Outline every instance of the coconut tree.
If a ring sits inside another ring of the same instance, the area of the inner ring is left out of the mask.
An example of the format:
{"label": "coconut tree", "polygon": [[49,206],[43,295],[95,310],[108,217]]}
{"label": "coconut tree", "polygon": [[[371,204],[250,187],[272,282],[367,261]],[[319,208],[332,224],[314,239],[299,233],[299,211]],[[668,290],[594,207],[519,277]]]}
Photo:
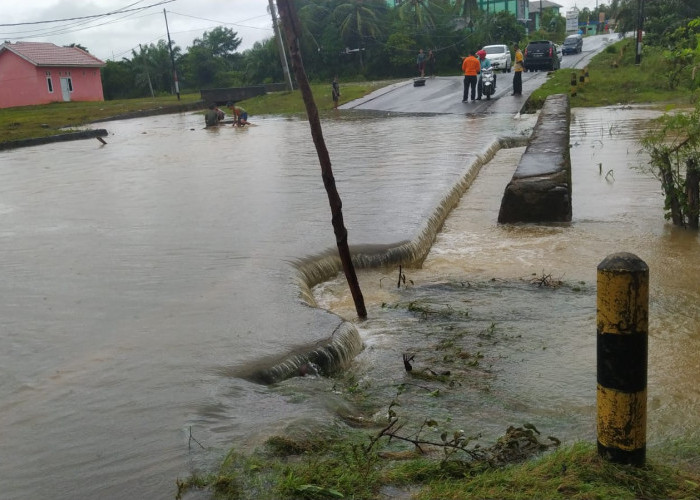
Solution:
{"label": "coconut tree", "polygon": [[364,40],[367,38],[378,38],[382,31],[382,24],[380,18],[381,9],[385,9],[385,4],[380,0],[352,0],[340,4],[334,9],[333,14],[338,25],[341,37],[347,45],[356,45],[359,49],[360,67],[364,68],[362,53],[365,45]]}
{"label": "coconut tree", "polygon": [[444,2],[433,0],[406,0],[399,6],[399,17],[406,22],[408,22],[416,28],[433,28],[436,23],[436,18],[441,11],[444,10]]}

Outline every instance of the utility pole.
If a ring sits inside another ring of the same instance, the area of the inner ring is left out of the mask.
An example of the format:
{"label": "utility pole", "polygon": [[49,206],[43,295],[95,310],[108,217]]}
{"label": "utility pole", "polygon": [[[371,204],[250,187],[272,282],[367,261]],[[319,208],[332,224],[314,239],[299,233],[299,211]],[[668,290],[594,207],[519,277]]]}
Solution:
{"label": "utility pole", "polygon": [[269,7],[272,19],[273,27],[275,31],[279,51],[284,75],[288,88],[288,90],[293,90],[294,88],[289,69],[286,55],[285,46],[279,24],[277,20],[275,5],[273,0],[269,0]]}
{"label": "utility pole", "polygon": [[635,59],[635,64],[638,65],[641,63],[642,47],[643,20],[643,10],[644,0],[638,0],[638,9],[637,32],[636,52]]}
{"label": "utility pole", "polygon": [[179,84],[175,64],[172,48],[172,43],[170,37],[167,19],[166,11],[167,10],[163,9],[165,19],[167,36],[168,36],[168,43],[173,74],[174,86],[178,101],[180,100]]}
{"label": "utility pole", "polygon": [[139,44],[141,55],[142,59],[143,57],[144,69],[146,73],[148,84],[152,98],[155,98],[154,93],[150,77],[150,75],[146,59],[146,55],[144,52],[141,44]]}
{"label": "utility pole", "polygon": [[329,153],[323,137],[319,114],[303,64],[299,43],[299,38],[301,30],[300,23],[295,9],[293,0],[277,0],[281,20],[290,54],[292,66],[300,92],[304,101],[312,136],[321,168],[323,183],[326,190],[332,215],[331,220],[336,238],[336,242],[342,267],[352,295],[358,317],[364,319],[368,316],[348,245],[348,233],[345,227],[342,211],[342,202],[336,186]]}

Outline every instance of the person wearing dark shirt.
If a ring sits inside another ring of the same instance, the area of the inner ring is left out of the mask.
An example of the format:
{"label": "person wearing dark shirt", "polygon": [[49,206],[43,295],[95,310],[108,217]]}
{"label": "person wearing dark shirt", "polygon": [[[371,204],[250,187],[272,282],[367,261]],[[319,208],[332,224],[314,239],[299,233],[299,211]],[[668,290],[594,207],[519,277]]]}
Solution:
{"label": "person wearing dark shirt", "polygon": [[205,114],[205,123],[206,127],[218,126],[220,119],[220,111],[217,110],[215,104],[210,104],[208,110]]}

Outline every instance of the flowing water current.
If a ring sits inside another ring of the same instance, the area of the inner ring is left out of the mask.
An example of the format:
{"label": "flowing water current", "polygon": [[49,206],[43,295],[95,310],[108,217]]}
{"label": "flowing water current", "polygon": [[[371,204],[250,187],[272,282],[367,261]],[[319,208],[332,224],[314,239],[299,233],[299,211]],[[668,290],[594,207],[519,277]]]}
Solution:
{"label": "flowing water current", "polygon": [[[462,387],[445,389],[438,405],[424,407],[417,396],[415,412],[462,413],[458,423],[494,435],[525,419],[564,439],[593,438],[595,408],[595,269],[607,253],[633,251],[649,264],[651,283],[650,354],[650,442],[665,437],[697,437],[700,330],[700,257],[697,234],[671,227],[662,217],[663,200],[658,182],[631,167],[645,162],[634,139],[652,112],[635,109],[574,110],[572,126],[574,221],[569,225],[498,226],[496,220],[501,195],[523,148],[497,150],[496,136],[525,137],[535,118],[380,115],[338,117],[323,121],[351,243],[376,255],[439,230],[443,222],[441,209],[474,165],[484,166],[445,223],[420,269],[405,269],[408,284],[396,289],[397,268],[359,271],[369,313],[368,321],[356,322],[343,279],[332,279],[312,289],[318,309],[302,302],[297,266],[313,267],[317,257],[335,246],[327,200],[306,122],[280,118],[259,119],[251,128],[202,130],[202,115],[188,114],[109,122],[106,147],[93,140],[62,143],[0,153],[1,336],[0,365],[0,497],[11,499],[55,498],[173,498],[176,478],[215,464],[232,447],[253,447],[272,432],[317,426],[358,411],[323,377],[298,377],[268,386],[243,377],[308,349],[345,327],[342,317],[355,324],[365,347],[349,369],[381,401],[405,381],[401,353],[414,352],[417,365],[448,363],[435,350],[450,340],[474,355],[472,364],[460,370]],[[533,286],[532,277],[549,273],[563,284],[556,289]],[[404,306],[411,302],[427,304],[424,313],[445,320],[427,321]],[[469,323],[454,321],[459,312]]]}

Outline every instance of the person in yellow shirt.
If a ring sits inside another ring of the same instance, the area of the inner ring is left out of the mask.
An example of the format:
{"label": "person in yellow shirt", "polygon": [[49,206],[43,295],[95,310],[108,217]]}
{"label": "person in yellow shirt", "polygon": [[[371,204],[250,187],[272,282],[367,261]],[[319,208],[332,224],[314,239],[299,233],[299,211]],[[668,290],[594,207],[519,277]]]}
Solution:
{"label": "person in yellow shirt", "polygon": [[463,98],[462,102],[468,102],[468,98],[469,90],[471,90],[471,97],[472,101],[476,100],[477,75],[480,73],[481,66],[479,61],[472,52],[470,55],[463,60],[462,67],[464,75],[464,85]]}
{"label": "person in yellow shirt", "polygon": [[515,61],[513,69],[514,73],[513,80],[513,93],[510,95],[518,96],[522,95],[522,83],[523,61],[523,55],[519,48],[519,46],[516,42],[513,46],[513,48],[515,55]]}

